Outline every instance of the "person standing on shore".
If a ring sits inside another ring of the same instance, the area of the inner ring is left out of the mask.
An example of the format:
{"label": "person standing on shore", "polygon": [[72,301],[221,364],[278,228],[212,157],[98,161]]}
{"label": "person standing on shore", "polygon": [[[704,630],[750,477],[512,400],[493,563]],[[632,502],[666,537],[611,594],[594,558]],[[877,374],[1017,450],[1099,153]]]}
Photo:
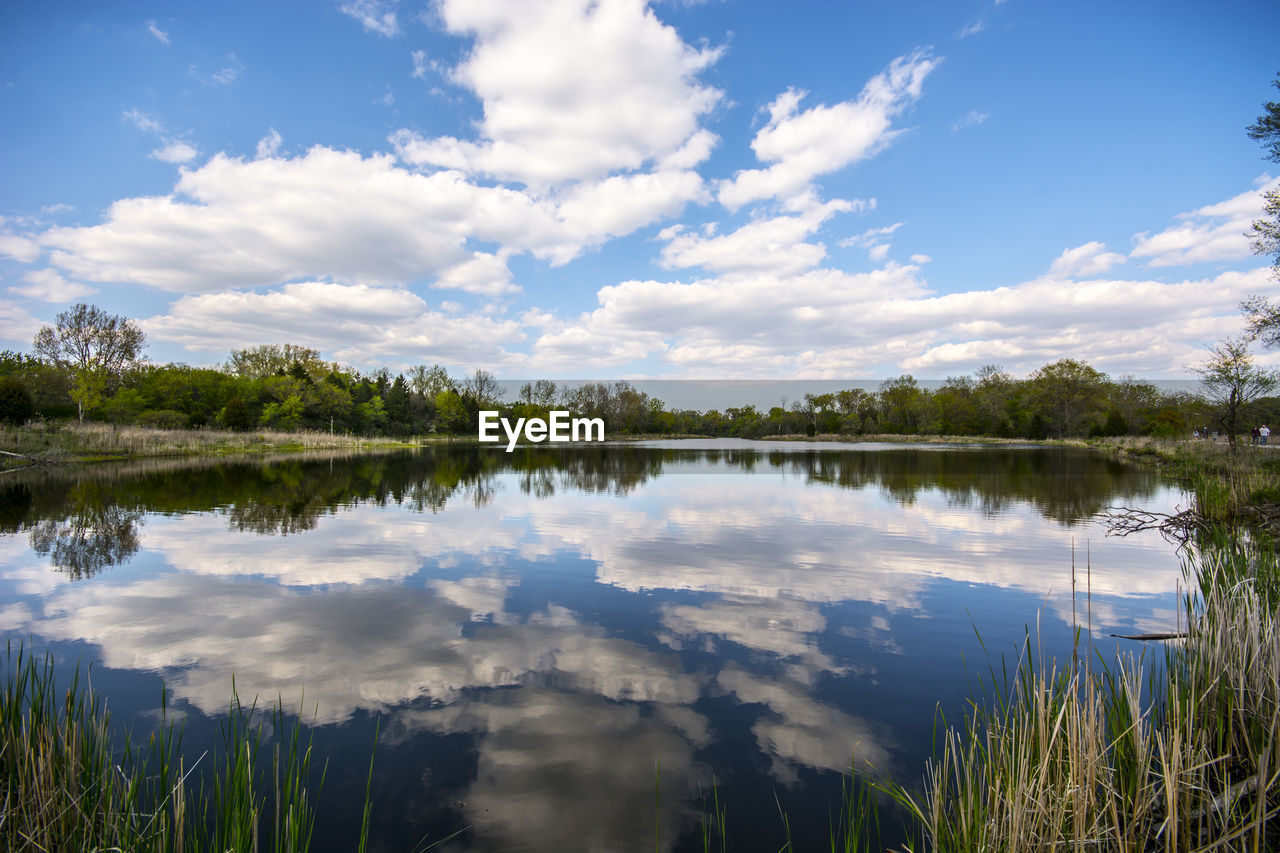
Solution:
{"label": "person standing on shore", "polygon": [[1267,446],[1270,433],[1269,427],[1264,424],[1259,428],[1260,442],[1261,446]]}
{"label": "person standing on shore", "polygon": [[1251,445],[1257,445],[1260,443],[1260,439],[1261,435],[1259,427],[1256,426],[1251,429]]}

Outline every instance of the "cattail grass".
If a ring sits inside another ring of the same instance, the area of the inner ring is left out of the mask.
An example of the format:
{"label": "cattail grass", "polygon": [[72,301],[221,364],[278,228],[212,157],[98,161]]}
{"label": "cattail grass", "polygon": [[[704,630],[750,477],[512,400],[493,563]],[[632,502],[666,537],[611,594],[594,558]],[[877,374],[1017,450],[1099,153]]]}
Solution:
{"label": "cattail grass", "polygon": [[[964,726],[946,730],[939,753],[929,764],[922,793],[890,789],[918,826],[914,847],[935,851],[1031,850],[1148,851],[1266,850],[1280,843],[1280,634],[1272,593],[1253,578],[1275,575],[1274,556],[1265,550],[1202,551],[1188,567],[1198,580],[1199,591],[1189,599],[1187,639],[1150,658],[1120,656],[1069,669],[1036,666],[1029,639],[1014,673],[1000,684],[993,699],[972,700]],[[1242,553],[1250,562],[1248,577],[1240,578]]]}
{"label": "cattail grass", "polygon": [[[316,813],[313,798],[324,778],[314,779],[312,743],[297,720],[289,722],[278,704],[268,713],[242,704],[235,692],[217,744],[189,764],[181,751],[181,731],[166,720],[138,747],[113,735],[109,712],[79,667],[64,687],[56,684],[53,662],[8,647],[0,687],[0,848],[16,851],[90,850],[156,851],[160,853],[218,850],[294,852],[310,848]],[[353,847],[364,850],[369,808],[366,800],[363,834]]]}

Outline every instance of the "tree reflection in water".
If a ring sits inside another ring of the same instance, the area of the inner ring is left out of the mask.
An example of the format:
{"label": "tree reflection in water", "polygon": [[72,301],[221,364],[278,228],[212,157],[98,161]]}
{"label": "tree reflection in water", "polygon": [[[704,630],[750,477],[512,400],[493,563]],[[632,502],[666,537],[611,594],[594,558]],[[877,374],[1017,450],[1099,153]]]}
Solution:
{"label": "tree reflection in water", "polygon": [[40,519],[30,529],[30,546],[35,553],[49,557],[55,568],[66,573],[72,581],[90,578],[107,568],[127,562],[136,554],[140,546],[138,530],[144,515],[141,509],[128,508],[116,502],[100,482],[88,481],[78,485],[68,493],[65,515]]}
{"label": "tree reflection in water", "polygon": [[695,461],[749,471],[765,466],[811,482],[853,489],[878,487],[898,503],[909,505],[925,490],[941,490],[953,504],[979,506],[987,515],[1002,512],[1015,502],[1029,502],[1045,517],[1068,526],[1095,516],[1110,501],[1150,495],[1158,483],[1154,473],[1083,452],[979,449],[804,450],[800,452],[749,448],[690,451],[634,445],[569,448],[522,447],[512,454],[466,445],[427,448],[407,453],[275,459],[271,462],[198,460],[183,467],[168,464],[75,469],[74,474],[42,471],[35,494],[23,480],[0,488],[0,531],[30,530],[32,548],[74,579],[82,579],[129,560],[139,549],[139,528],[145,512],[221,512],[235,531],[267,535],[292,535],[314,530],[319,519],[360,503],[394,504],[433,514],[460,497],[480,508],[494,501],[497,475],[506,470],[518,471],[517,484],[522,493],[548,499],[561,490],[625,495],[662,473],[665,465]]}

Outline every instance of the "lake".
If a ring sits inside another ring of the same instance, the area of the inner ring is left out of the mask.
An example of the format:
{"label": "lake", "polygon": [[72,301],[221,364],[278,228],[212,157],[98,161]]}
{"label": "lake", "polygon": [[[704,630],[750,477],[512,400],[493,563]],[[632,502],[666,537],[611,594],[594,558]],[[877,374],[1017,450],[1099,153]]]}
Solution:
{"label": "lake", "polygon": [[[1036,655],[1069,661],[1074,634],[1103,653],[1139,646],[1108,635],[1170,630],[1177,622],[1180,569],[1173,547],[1152,533],[1109,539],[1096,514],[1117,504],[1172,512],[1187,496],[1153,471],[1071,449],[715,441],[517,449],[454,445],[383,454],[294,455],[263,459],[159,461],[8,473],[0,481],[0,630],[7,641],[54,655],[60,672],[92,663],[92,684],[135,737],[156,725],[165,690],[169,716],[183,718],[191,756],[207,747],[232,694],[301,711],[328,763],[315,849],[352,849],[374,740],[373,850],[411,850],[456,834],[444,850],[693,850],[700,818],[717,799],[726,810],[729,849],[777,851],[785,839],[784,814],[797,850],[824,849],[845,771],[912,784],[921,778],[940,713],[958,724],[967,700],[1030,636]],[[886,841],[899,831],[888,814]]]}

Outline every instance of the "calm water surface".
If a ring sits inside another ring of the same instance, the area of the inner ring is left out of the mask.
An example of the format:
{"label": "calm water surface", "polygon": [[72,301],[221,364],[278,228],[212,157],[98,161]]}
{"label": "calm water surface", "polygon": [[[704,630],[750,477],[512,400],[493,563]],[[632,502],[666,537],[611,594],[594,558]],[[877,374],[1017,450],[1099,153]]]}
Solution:
{"label": "calm water surface", "polygon": [[196,755],[209,743],[232,692],[305,710],[321,753],[330,757],[316,849],[351,849],[376,725],[373,850],[406,850],[467,828],[443,850],[655,850],[692,850],[701,808],[714,790],[727,809],[730,848],[777,851],[784,838],[780,804],[800,850],[822,847],[852,755],[861,774],[912,783],[921,777],[939,708],[955,721],[979,680],[1031,632],[1048,656],[1071,656],[1073,551],[1080,578],[1075,619],[1099,647],[1115,647],[1108,634],[1168,629],[1175,624],[1180,573],[1172,548],[1154,535],[1109,540],[1093,516],[1109,504],[1170,510],[1185,497],[1150,471],[1067,450],[920,448],[714,441],[531,451],[437,447],[399,454],[151,464],[10,474],[0,484],[0,631],[6,639],[53,652],[62,667],[93,662],[93,685],[136,733],[156,724],[162,689],[172,711],[185,717],[187,748]]}

